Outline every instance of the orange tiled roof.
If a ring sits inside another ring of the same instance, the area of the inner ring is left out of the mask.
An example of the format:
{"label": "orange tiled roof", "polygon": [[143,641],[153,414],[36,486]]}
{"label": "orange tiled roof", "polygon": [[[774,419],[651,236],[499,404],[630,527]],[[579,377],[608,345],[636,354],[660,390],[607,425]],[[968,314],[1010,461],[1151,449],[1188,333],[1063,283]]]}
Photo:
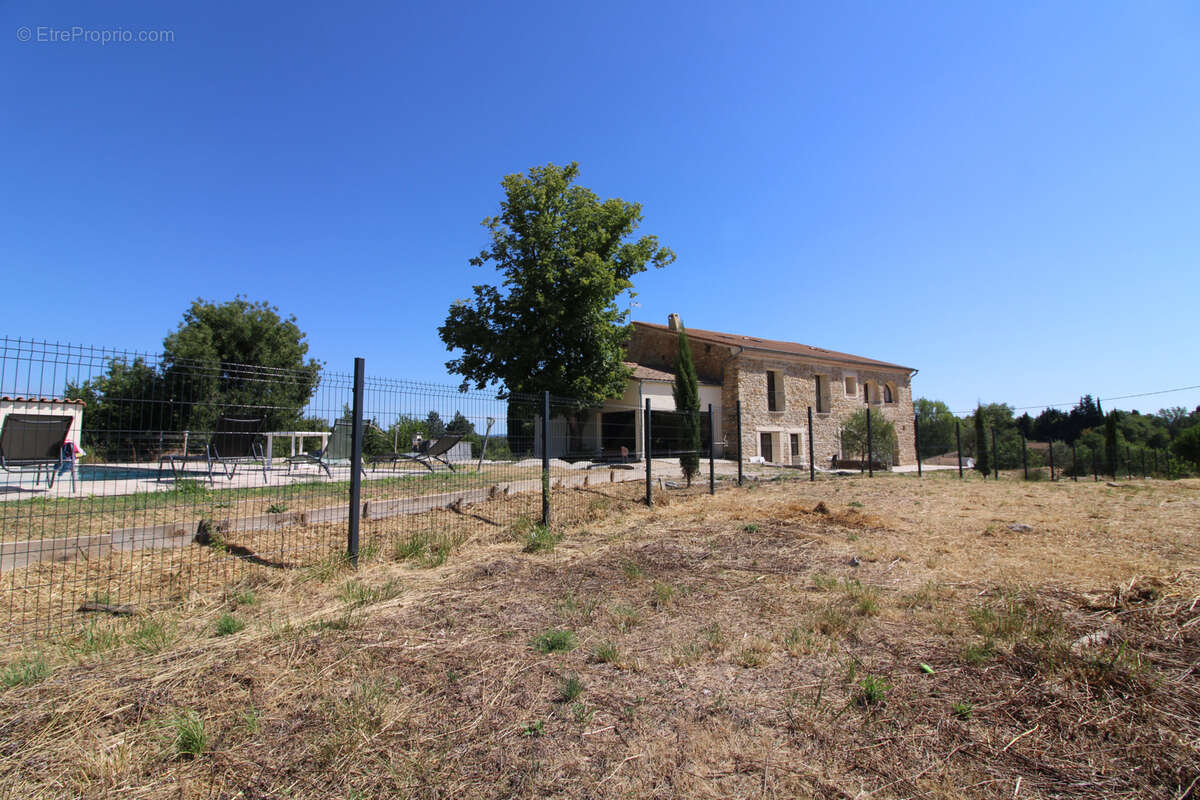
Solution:
{"label": "orange tiled roof", "polygon": [[[675,378],[674,373],[639,364],[632,362],[623,362],[626,366],[632,370],[632,378],[638,380],[643,380],[667,382],[673,382]],[[701,385],[719,385],[701,379],[697,382]]]}
{"label": "orange tiled roof", "polygon": [[12,397],[12,396],[5,395],[0,397],[0,401],[37,403],[60,404],[71,404],[86,405],[85,401],[78,399],[43,397],[37,397],[31,396],[27,397],[21,396]]}
{"label": "orange tiled roof", "polygon": [[[915,368],[792,342],[765,339],[741,335],[710,331],[686,327],[688,337],[693,340],[709,342],[752,350],[760,350],[824,360],[833,360],[870,367],[914,372]],[[671,331],[667,325],[635,321],[632,325],[663,331]]]}

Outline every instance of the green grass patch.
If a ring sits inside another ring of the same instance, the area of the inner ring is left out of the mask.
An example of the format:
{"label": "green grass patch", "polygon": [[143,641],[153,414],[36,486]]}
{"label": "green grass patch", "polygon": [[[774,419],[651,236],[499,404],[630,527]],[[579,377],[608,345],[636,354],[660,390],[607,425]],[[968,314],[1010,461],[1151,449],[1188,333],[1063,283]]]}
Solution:
{"label": "green grass patch", "polygon": [[576,635],[573,631],[565,629],[548,629],[533,640],[533,648],[544,654],[556,652],[567,652],[573,650],[577,645]]}
{"label": "green grass patch", "polygon": [[390,579],[385,583],[379,586],[368,586],[355,578],[344,583],[339,593],[341,598],[353,608],[356,608],[381,602],[398,597],[402,592],[402,586],[398,580]]}
{"label": "green grass patch", "polygon": [[584,685],[578,675],[572,674],[564,679],[559,690],[558,698],[561,703],[570,703],[576,701],[580,696],[584,689]]}
{"label": "green grass patch", "polygon": [[244,621],[230,613],[224,613],[216,620],[216,636],[225,636],[237,633],[243,630],[247,624]]}
{"label": "green grass patch", "polygon": [[522,544],[522,551],[526,553],[551,552],[563,539],[563,533],[541,523],[532,523],[527,526],[523,526],[519,535],[519,540]]}
{"label": "green grass patch", "polygon": [[0,670],[0,683],[7,689],[39,683],[49,675],[50,670],[44,659],[40,655],[30,658],[24,659],[11,663]]}
{"label": "green grass patch", "polygon": [[641,613],[636,609],[628,606],[618,605],[612,608],[611,613],[618,628],[622,633],[626,633],[639,624],[641,620]]}
{"label": "green grass patch", "polygon": [[93,620],[75,634],[62,642],[62,648],[67,655],[76,659],[84,658],[116,648],[121,642],[121,636],[109,623]]}
{"label": "green grass patch", "polygon": [[174,730],[174,745],[177,755],[182,758],[191,759],[202,754],[206,751],[208,743],[204,723],[197,715],[190,711],[178,713],[172,720],[172,726]]}
{"label": "green grass patch", "polygon": [[143,653],[152,654],[162,651],[169,645],[172,637],[172,632],[162,620],[151,618],[143,621],[132,631],[127,636],[127,641],[135,648]]}
{"label": "green grass patch", "polygon": [[643,568],[636,562],[632,560],[625,560],[622,565],[622,572],[627,580],[636,580],[646,576]]}
{"label": "green grass patch", "polygon": [[450,531],[437,532],[431,531],[415,531],[399,541],[393,549],[394,560],[415,564],[427,568],[433,568],[443,565],[456,548],[465,541],[466,533]]}
{"label": "green grass patch", "polygon": [[875,676],[868,675],[859,681],[857,691],[855,695],[855,703],[862,707],[878,706],[885,702],[887,693],[891,687],[886,681]]}
{"label": "green grass patch", "polygon": [[598,645],[593,651],[592,660],[599,663],[618,664],[620,659],[618,646],[614,643],[606,641]]}
{"label": "green grass patch", "polygon": [[676,593],[675,587],[667,583],[655,581],[653,585],[652,590],[651,605],[660,610],[669,607],[672,603]]}

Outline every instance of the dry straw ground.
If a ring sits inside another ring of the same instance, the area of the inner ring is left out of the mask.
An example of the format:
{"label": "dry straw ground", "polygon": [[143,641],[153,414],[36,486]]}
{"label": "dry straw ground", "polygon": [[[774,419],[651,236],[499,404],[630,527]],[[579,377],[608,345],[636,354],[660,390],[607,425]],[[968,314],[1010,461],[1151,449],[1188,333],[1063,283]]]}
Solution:
{"label": "dry straw ground", "polygon": [[443,542],[411,537],[372,552],[356,574],[332,561],[313,569],[252,571],[226,595],[195,594],[174,614],[94,624],[69,639],[10,654],[0,698],[0,796],[141,798],[858,797],[1190,797],[1200,785],[1200,482],[1034,483],[888,476],[771,484],[638,506],[633,486],[592,490],[560,542],[526,525]]}

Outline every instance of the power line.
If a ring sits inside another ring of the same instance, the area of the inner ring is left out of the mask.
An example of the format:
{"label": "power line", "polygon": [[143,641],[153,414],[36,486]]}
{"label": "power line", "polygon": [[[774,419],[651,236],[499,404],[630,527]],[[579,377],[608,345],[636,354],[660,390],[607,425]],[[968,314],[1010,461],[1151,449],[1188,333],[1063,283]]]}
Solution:
{"label": "power line", "polygon": [[[1191,390],[1200,389],[1200,385],[1183,387],[1139,393],[1101,398],[1097,398],[1097,403],[1159,395]],[[1044,409],[1068,406],[1074,407],[1078,401],[1067,401],[1069,402],[1039,404],[1013,408],[1012,411],[1024,411],[1036,409]],[[971,414],[974,410],[953,412],[957,416]]]}

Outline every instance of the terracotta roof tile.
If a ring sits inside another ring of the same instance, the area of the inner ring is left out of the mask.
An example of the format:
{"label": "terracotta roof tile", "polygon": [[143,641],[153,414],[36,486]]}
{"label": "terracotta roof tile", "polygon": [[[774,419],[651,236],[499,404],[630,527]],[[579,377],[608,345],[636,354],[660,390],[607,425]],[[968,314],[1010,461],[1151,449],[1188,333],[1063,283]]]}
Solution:
{"label": "terracotta roof tile", "polygon": [[[798,343],[710,331],[688,327],[686,331],[690,339],[748,349],[769,351],[790,355],[851,363],[864,366],[911,372],[916,370],[910,367]],[[670,331],[667,325],[653,323],[634,321],[633,325],[663,331]]]}
{"label": "terracotta roof tile", "polygon": [[18,396],[14,397],[6,395],[0,397],[0,401],[38,403],[57,404],[86,405],[85,401],[78,399],[25,396]]}
{"label": "terracotta roof tile", "polygon": [[[673,382],[675,378],[674,373],[639,364],[632,362],[622,362],[633,371],[632,377],[637,380],[644,380],[666,382]],[[698,385],[720,385],[700,379]]]}

